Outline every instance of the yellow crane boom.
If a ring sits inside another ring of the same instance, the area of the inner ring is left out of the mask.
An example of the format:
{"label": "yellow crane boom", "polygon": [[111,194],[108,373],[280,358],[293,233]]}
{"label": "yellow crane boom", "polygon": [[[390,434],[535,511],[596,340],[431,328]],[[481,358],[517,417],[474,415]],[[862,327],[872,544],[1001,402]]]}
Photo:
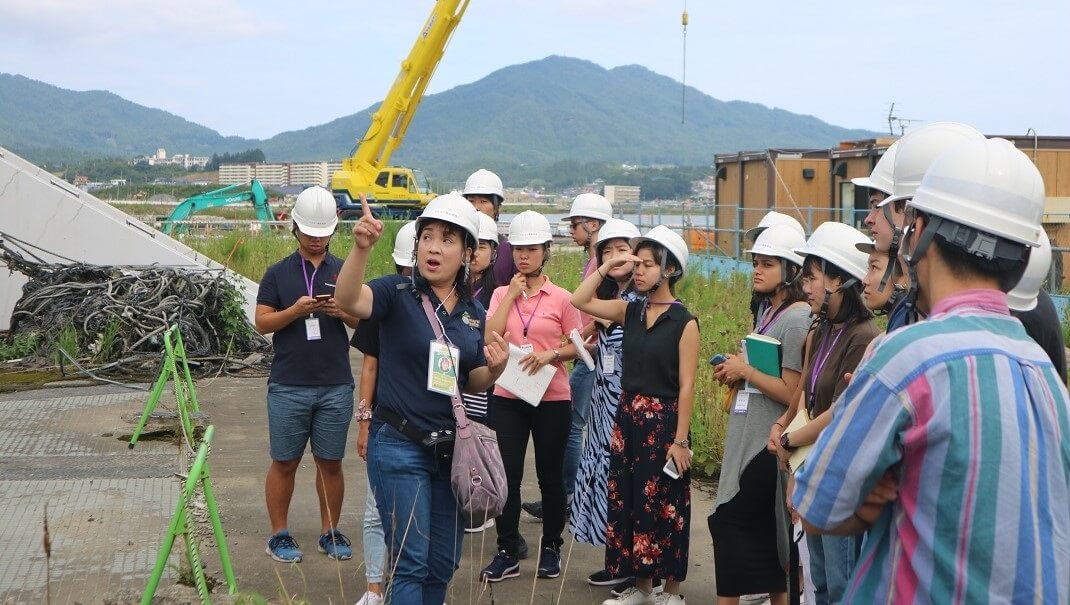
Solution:
{"label": "yellow crane boom", "polygon": [[409,169],[388,166],[392,154],[400,145],[422,99],[427,86],[444,53],[447,44],[467,9],[468,0],[437,0],[406,59],[402,62],[400,72],[377,111],[373,114],[368,128],[351,157],[343,160],[342,168],[332,176],[332,186],[339,209],[344,218],[360,211],[359,194],[363,193],[379,207],[403,211],[407,209],[417,211],[433,197],[426,187],[418,185],[418,176]]}

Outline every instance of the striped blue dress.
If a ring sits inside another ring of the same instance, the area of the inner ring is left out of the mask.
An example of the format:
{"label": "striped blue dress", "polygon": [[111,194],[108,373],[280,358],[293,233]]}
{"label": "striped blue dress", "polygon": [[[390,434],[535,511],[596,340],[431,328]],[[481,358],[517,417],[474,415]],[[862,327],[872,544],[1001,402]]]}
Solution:
{"label": "striped blue dress", "polygon": [[[606,542],[607,512],[607,482],[609,467],[610,443],[621,394],[621,376],[623,327],[614,323],[607,329],[599,329],[595,359],[595,372],[596,376],[586,436],[572,502],[570,524],[573,533],[579,542],[604,546]],[[609,368],[603,364],[611,358],[613,367]]]}

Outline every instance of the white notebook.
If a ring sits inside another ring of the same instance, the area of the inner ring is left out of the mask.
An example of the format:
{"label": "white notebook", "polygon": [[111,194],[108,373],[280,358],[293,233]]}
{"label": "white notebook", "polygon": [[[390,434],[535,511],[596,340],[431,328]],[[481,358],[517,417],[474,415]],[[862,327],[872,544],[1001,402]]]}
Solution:
{"label": "white notebook", "polygon": [[534,375],[530,375],[520,367],[519,361],[527,355],[518,347],[510,343],[509,348],[509,357],[506,368],[495,384],[505,389],[518,398],[525,401],[533,406],[538,406],[557,370],[556,366],[549,364],[540,368]]}
{"label": "white notebook", "polygon": [[587,366],[588,370],[593,371],[595,370],[595,362],[594,360],[586,348],[585,344],[578,329],[573,329],[570,333],[570,339],[576,348],[577,350],[578,358]]}

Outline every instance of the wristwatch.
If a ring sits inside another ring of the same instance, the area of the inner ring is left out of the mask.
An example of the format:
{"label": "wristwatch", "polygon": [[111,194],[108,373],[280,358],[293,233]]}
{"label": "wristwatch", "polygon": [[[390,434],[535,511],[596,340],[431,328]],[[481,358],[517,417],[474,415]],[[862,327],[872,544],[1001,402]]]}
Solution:
{"label": "wristwatch", "polygon": [[789,452],[794,451],[797,447],[790,445],[790,433],[785,432],[780,435],[780,444],[782,448]]}
{"label": "wristwatch", "polygon": [[356,413],[354,414],[354,418],[359,422],[370,421],[372,418],[372,410],[368,408],[366,399],[361,399],[358,405]]}
{"label": "wristwatch", "polygon": [[678,440],[674,439],[672,444],[678,445],[686,449],[689,449],[691,444],[690,439],[685,438],[685,439]]}

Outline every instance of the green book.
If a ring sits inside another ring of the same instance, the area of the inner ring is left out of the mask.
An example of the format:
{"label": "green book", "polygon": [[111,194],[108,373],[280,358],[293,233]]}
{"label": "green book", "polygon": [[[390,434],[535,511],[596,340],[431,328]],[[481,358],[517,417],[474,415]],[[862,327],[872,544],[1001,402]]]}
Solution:
{"label": "green book", "polygon": [[776,377],[781,377],[782,357],[781,342],[775,338],[755,333],[747,335],[744,342],[748,364],[765,374]]}

